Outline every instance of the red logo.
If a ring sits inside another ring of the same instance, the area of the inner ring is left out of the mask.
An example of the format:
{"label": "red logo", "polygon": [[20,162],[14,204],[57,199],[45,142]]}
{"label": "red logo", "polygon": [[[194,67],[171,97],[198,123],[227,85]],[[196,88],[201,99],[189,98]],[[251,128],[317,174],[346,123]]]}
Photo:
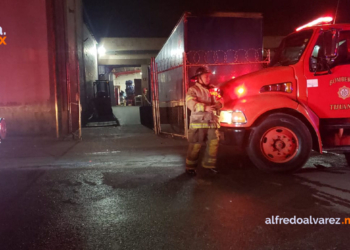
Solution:
{"label": "red logo", "polygon": [[350,97],[350,88],[349,88],[345,86],[344,86],[340,88],[338,92],[339,99],[340,98],[342,98],[344,100]]}

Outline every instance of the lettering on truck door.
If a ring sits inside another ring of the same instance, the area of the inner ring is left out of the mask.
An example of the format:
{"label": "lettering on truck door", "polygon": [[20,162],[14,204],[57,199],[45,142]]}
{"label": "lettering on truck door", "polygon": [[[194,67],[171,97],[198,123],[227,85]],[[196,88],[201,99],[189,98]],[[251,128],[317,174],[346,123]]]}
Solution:
{"label": "lettering on truck door", "polygon": [[317,40],[317,41],[313,48],[311,55],[305,58],[305,65],[304,69],[307,82],[308,102],[309,107],[321,118],[344,118],[349,117],[350,107],[350,30],[341,30],[339,34],[337,57],[329,63],[327,67],[327,59],[324,55],[327,46],[331,46],[326,41],[325,36],[329,35],[327,32],[321,33]]}

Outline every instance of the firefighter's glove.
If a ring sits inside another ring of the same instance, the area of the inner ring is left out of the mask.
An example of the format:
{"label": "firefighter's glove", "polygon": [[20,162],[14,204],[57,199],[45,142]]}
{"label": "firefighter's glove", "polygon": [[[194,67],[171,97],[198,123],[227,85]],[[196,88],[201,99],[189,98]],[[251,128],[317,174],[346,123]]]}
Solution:
{"label": "firefighter's glove", "polygon": [[213,113],[213,111],[216,111],[216,105],[209,105],[211,106],[206,106],[205,109],[206,112]]}
{"label": "firefighter's glove", "polygon": [[214,105],[213,105],[217,111],[218,110],[221,109],[223,105],[221,102],[218,102]]}

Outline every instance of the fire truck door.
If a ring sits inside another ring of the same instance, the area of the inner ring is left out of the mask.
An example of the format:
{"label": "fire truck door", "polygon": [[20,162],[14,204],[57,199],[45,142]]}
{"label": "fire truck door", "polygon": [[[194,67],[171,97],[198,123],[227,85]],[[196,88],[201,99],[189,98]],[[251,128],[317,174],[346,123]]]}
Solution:
{"label": "fire truck door", "polygon": [[311,109],[317,114],[319,118],[343,118],[350,117],[349,112],[350,114],[350,33],[349,29],[344,31],[340,31],[338,43],[337,57],[331,63],[327,63],[326,59],[324,56],[325,46],[329,45],[325,41],[326,32],[321,34],[320,35],[309,57],[305,62],[305,75],[307,82],[308,104]]}

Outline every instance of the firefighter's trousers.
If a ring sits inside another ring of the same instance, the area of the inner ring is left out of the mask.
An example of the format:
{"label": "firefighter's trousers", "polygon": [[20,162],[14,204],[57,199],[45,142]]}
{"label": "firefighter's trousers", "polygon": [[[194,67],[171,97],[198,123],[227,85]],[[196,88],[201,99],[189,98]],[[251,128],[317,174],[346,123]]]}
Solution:
{"label": "firefighter's trousers", "polygon": [[217,156],[219,143],[218,130],[216,129],[207,129],[201,128],[199,129],[190,129],[188,133],[188,138],[189,144],[186,161],[186,169],[195,169],[198,164],[200,151],[202,145],[207,139],[206,151],[205,149],[205,154],[202,161],[202,166],[205,168],[215,168],[216,166]]}

